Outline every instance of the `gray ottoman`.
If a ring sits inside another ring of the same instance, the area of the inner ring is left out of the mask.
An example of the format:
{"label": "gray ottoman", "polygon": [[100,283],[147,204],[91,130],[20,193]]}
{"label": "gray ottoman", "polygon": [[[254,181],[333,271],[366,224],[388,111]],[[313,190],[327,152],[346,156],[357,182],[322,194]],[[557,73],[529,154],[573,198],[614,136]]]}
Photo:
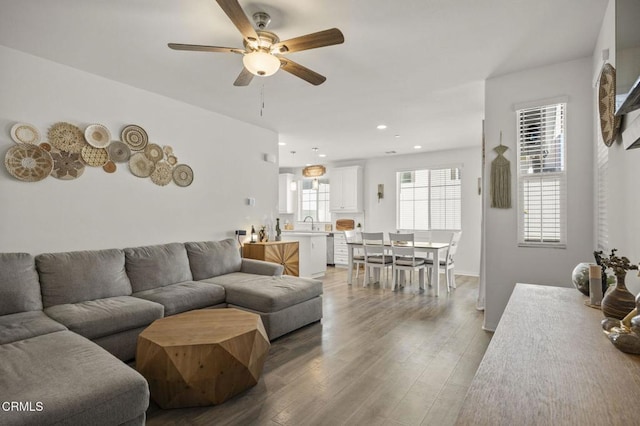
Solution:
{"label": "gray ottoman", "polygon": [[216,284],[225,288],[227,302],[229,306],[260,314],[270,340],[274,339],[308,324],[321,320],[322,316],[322,282],[318,280],[284,275],[278,276],[259,276],[238,272],[207,279],[202,281]]}

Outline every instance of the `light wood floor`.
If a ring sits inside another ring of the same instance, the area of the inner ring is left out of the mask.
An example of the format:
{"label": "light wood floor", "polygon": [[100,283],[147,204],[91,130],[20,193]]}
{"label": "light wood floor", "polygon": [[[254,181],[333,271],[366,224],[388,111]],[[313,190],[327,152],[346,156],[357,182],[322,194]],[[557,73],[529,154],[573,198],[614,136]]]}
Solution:
{"label": "light wood floor", "polygon": [[212,407],[162,410],[152,403],[147,414],[147,425],[368,425],[445,425],[454,423],[468,387],[491,339],[491,334],[481,329],[483,314],[475,309],[478,286],[476,277],[457,276],[457,287],[449,296],[441,283],[440,298],[435,298],[432,288],[418,294],[417,283],[398,292],[382,289],[377,284],[363,289],[361,272],[359,285],[347,286],[346,269],[330,267],[324,279],[324,317],[321,323],[313,324],[274,341],[267,359],[262,377],[256,386],[221,405]]}

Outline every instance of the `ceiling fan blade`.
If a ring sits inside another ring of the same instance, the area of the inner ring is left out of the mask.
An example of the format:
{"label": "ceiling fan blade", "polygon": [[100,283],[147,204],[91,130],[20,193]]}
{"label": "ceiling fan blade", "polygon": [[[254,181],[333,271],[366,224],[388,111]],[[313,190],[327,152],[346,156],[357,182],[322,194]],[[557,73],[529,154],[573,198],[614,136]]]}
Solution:
{"label": "ceiling fan blade", "polygon": [[281,58],[282,69],[310,83],[314,85],[319,85],[326,81],[326,77],[323,76],[303,66],[288,59]]}
{"label": "ceiling fan blade", "polygon": [[330,29],[298,37],[280,42],[274,45],[272,51],[280,53],[284,53],[293,52],[311,49],[343,43],[344,41],[344,37],[341,31],[336,28]]}
{"label": "ceiling fan blade", "polygon": [[253,78],[253,74],[245,68],[243,66],[243,68],[239,75],[235,81],[233,86],[246,86],[250,84]]}
{"label": "ceiling fan blade", "polygon": [[225,53],[233,53],[242,54],[245,52],[241,49],[224,47],[211,46],[199,45],[185,44],[173,43],[169,43],[168,47],[175,50],[194,51],[216,52]]}
{"label": "ceiling fan blade", "polygon": [[237,0],[216,0],[219,5],[225,13],[242,34],[244,39],[251,41],[255,41],[258,40],[258,35]]}

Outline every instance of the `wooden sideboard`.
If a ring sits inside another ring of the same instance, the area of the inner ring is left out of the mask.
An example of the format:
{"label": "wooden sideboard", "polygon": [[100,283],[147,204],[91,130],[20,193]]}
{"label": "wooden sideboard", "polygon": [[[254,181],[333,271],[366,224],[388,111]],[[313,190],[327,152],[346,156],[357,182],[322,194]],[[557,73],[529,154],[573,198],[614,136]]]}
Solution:
{"label": "wooden sideboard", "polygon": [[299,276],[299,243],[296,241],[275,241],[273,242],[251,243],[246,243],[243,247],[242,253],[244,258],[260,260],[276,263],[283,265],[285,275]]}
{"label": "wooden sideboard", "polygon": [[614,347],[603,332],[599,322],[603,319],[601,311],[583,305],[586,298],[574,288],[563,288],[524,284],[517,284],[495,333],[468,391],[457,421],[456,425],[640,425],[640,412],[637,407],[640,399],[640,356],[625,354]]}

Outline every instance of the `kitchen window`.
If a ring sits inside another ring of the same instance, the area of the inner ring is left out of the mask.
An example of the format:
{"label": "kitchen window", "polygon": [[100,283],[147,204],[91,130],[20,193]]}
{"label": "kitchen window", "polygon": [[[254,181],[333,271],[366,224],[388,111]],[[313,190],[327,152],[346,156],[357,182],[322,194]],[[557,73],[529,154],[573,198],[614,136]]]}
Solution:
{"label": "kitchen window", "polygon": [[313,218],[314,222],[331,222],[331,218],[329,206],[330,186],[328,179],[307,179],[299,181],[300,192],[298,214],[298,220],[303,221],[305,217],[309,216]]}
{"label": "kitchen window", "polygon": [[397,229],[410,230],[461,230],[461,171],[459,167],[447,168],[427,169],[397,172],[398,185],[397,210]]}
{"label": "kitchen window", "polygon": [[518,225],[519,245],[523,246],[566,247],[566,195],[565,118],[566,103],[553,104],[517,110],[518,148]]}

